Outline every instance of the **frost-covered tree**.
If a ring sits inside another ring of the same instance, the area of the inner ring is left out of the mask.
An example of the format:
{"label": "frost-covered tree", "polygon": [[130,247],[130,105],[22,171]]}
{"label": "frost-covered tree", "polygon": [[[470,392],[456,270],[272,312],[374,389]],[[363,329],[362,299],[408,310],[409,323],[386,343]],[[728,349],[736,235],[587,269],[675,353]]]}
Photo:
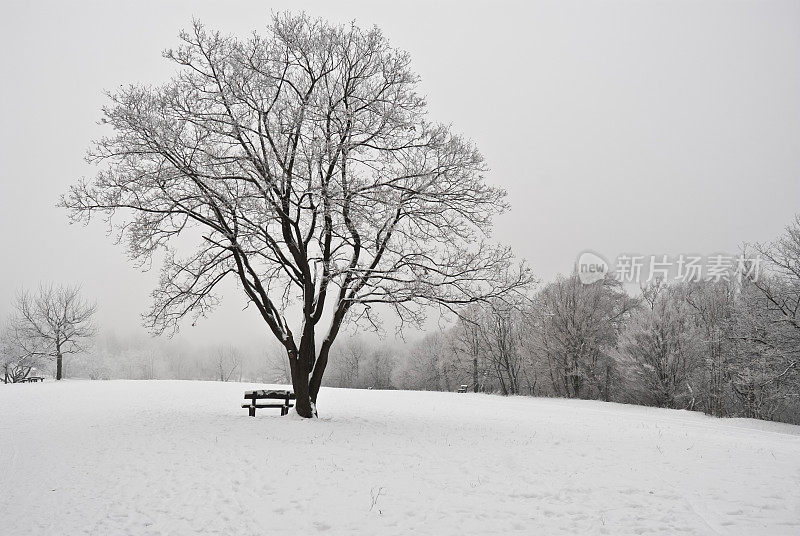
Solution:
{"label": "frost-covered tree", "polygon": [[332,354],[332,360],[331,367],[326,384],[337,387],[354,388],[360,388],[365,387],[363,380],[364,365],[370,349],[368,344],[360,337],[351,337],[339,344]]}
{"label": "frost-covered tree", "polygon": [[453,337],[453,330],[447,332],[437,331],[428,334],[408,347],[404,359],[398,368],[399,387],[406,389],[413,389],[438,391],[452,391],[462,384],[468,384],[472,378],[471,367],[466,366],[467,359],[462,359],[462,355]]}
{"label": "frost-covered tree", "polygon": [[740,293],[736,311],[735,336],[735,368],[731,380],[732,389],[742,404],[744,415],[759,418],[775,418],[787,409],[794,414],[787,416],[796,423],[800,417],[797,413],[800,406],[800,216],[796,216],[794,220],[776,240],[753,246],[752,251],[758,255],[762,262],[760,269],[753,269],[752,265],[744,267]]}
{"label": "frost-covered tree", "polygon": [[766,244],[756,244],[754,249],[764,262],[762,277],[758,277],[757,271],[750,270],[749,283],[761,292],[767,301],[765,308],[775,315],[777,320],[790,329],[789,333],[800,333],[800,216],[799,214],[778,239]]}
{"label": "frost-covered tree", "polygon": [[394,376],[397,360],[393,352],[385,346],[381,346],[372,350],[364,364],[364,373],[367,387],[373,389],[391,389],[395,388],[393,376]]}
{"label": "frost-covered tree", "polygon": [[[782,314],[776,312],[771,301],[747,279],[744,279],[736,305],[732,330],[732,355],[730,359],[730,385],[738,406],[733,408],[734,413],[742,416],[763,419],[776,419],[788,410],[797,409],[800,401],[800,372],[797,367],[800,356],[800,334],[782,319]],[[768,283],[773,291],[777,289],[778,285],[775,281]],[[768,282],[762,280],[760,284],[764,286]],[[794,421],[799,416],[794,414]]]}
{"label": "frost-covered tree", "polygon": [[83,299],[80,294],[80,286],[66,286],[41,285],[36,293],[23,290],[18,293],[14,303],[14,310],[10,321],[14,344],[19,350],[20,354],[56,362],[56,380],[61,380],[63,375],[63,361],[65,356],[79,354],[87,349],[96,333],[96,328],[93,319],[97,306]]}
{"label": "frost-covered tree", "polygon": [[19,338],[20,332],[10,323],[3,326],[0,332],[0,371],[3,383],[16,383],[28,377],[35,369],[41,365],[41,358],[31,351],[30,345],[22,344]]}
{"label": "frost-covered tree", "polygon": [[705,412],[711,415],[719,416],[726,414],[725,401],[725,391],[730,381],[733,352],[732,342],[734,335],[733,329],[735,325],[735,308],[737,296],[737,288],[733,282],[724,280],[716,281],[704,280],[689,282],[683,287],[684,297],[692,312],[696,326],[696,339],[701,345],[700,353],[702,365],[697,383],[700,387],[697,397],[701,402]]}
{"label": "frost-covered tree", "polygon": [[[503,396],[521,394],[525,384],[524,371],[525,357],[522,350],[522,334],[526,327],[523,304],[499,301],[474,307],[474,312],[471,318],[460,319],[461,326],[456,327],[456,331],[461,337],[462,347],[469,352],[471,342],[477,343],[480,358],[476,369],[484,372]],[[471,321],[475,322],[474,326],[467,325]],[[470,340],[473,335],[477,336],[475,340]]]}
{"label": "frost-covered tree", "polygon": [[466,361],[470,373],[473,393],[485,390],[488,372],[482,346],[481,327],[479,320],[479,308],[473,305],[468,308],[451,331],[451,340],[454,351]]}
{"label": "frost-covered tree", "polygon": [[616,348],[620,333],[631,312],[637,305],[637,300],[628,295],[617,280],[608,277],[590,284],[585,284],[574,274],[568,277],[560,277],[543,288],[537,297],[538,313],[541,317],[536,324],[537,351],[547,360],[549,377],[555,395],[579,398],[588,397],[610,399],[613,388],[611,384],[615,370],[612,353]]}
{"label": "frost-covered tree", "polygon": [[693,374],[700,364],[694,326],[691,313],[681,294],[674,288],[657,281],[644,288],[642,294],[642,306],[634,311],[621,336],[617,357],[622,373],[628,381],[629,393],[633,401],[668,408],[692,408],[693,400],[691,382]]}
{"label": "frost-covered tree", "polygon": [[[476,147],[446,126],[430,122],[407,53],[392,48],[378,29],[338,26],[305,15],[275,15],[265,34],[242,40],[206,30],[199,22],[181,36],[182,45],[164,54],[178,66],[174,78],[159,86],[133,85],[112,93],[102,121],[114,132],[97,142],[89,158],[102,167],[93,181],[76,184],[62,200],[74,220],[86,221],[97,212],[109,217],[134,258],[147,263],[157,250],[169,249],[146,322],[156,332],[176,329],[183,317],[204,315],[219,301],[215,292],[222,280],[232,276],[286,352],[300,416],[315,416],[317,396],[333,344],[345,319],[374,321],[374,306],[382,304],[400,315],[402,322],[422,322],[429,303],[448,309],[502,295],[526,283],[529,276],[523,266],[513,267],[511,250],[486,243],[492,217],[505,208],[503,190],[485,184],[486,164]],[[180,253],[189,239],[196,239],[198,247]]]}

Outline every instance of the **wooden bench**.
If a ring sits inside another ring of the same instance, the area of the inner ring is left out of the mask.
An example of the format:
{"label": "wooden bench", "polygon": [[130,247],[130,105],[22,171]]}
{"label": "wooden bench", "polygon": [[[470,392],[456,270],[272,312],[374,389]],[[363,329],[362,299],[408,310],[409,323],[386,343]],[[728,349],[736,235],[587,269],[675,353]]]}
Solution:
{"label": "wooden bench", "polygon": [[463,384],[461,385],[460,385],[457,391],[459,393],[466,393],[467,391],[468,385]]}
{"label": "wooden bench", "polygon": [[21,379],[20,379],[18,383],[30,383],[43,382],[44,378],[36,376],[31,376],[33,377],[28,377]]}
{"label": "wooden bench", "polygon": [[[283,390],[257,390],[253,391],[245,391],[244,398],[250,402],[242,404],[242,408],[247,408],[250,416],[255,417],[256,409],[263,408],[281,408],[281,416],[287,415],[289,410],[293,405],[289,400],[295,400],[295,395],[293,391]],[[282,400],[282,403],[259,403],[258,400]]]}

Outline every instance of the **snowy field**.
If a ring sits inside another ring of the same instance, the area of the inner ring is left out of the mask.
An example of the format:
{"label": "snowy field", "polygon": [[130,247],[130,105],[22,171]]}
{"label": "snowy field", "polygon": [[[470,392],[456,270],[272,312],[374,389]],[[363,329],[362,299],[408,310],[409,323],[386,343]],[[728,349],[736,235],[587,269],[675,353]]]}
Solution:
{"label": "snowy field", "polygon": [[264,385],[229,383],[158,381],[69,382],[0,386],[0,533],[4,535],[174,535],[207,534],[233,535],[306,534],[539,534],[800,535],[800,427],[745,420],[719,420],[692,413],[590,402],[445,393],[325,390],[320,395],[321,418],[315,421],[279,416],[277,410],[262,410],[252,419],[241,406],[243,391]]}

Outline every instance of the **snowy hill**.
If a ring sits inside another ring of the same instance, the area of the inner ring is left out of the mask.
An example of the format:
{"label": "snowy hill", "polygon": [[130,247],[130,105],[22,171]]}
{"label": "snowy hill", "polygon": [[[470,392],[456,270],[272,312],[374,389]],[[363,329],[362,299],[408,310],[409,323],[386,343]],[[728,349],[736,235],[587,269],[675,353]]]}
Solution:
{"label": "snowy hill", "polygon": [[278,416],[278,410],[261,410],[255,419],[239,406],[245,389],[265,387],[253,384],[162,381],[67,382],[0,386],[0,531],[3,535],[230,534],[324,533],[333,534],[674,534],[800,535],[800,427],[745,420],[720,420],[693,413],[580,401],[516,398],[469,394],[326,389],[320,396],[321,419],[313,421]]}

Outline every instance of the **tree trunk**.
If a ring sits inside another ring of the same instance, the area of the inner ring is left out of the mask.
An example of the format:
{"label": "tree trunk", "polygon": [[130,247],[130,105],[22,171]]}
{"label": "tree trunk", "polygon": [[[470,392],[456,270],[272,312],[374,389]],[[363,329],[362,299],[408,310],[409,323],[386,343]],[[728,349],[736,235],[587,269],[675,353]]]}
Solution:
{"label": "tree trunk", "polygon": [[[315,412],[311,402],[309,384],[309,355],[303,356],[301,352],[293,350],[289,350],[289,358],[292,383],[295,396],[295,408],[300,417],[311,418],[315,416]],[[305,346],[304,350],[308,353],[308,348]]]}
{"label": "tree trunk", "polygon": [[[330,345],[326,340],[322,346],[319,355],[316,360],[313,373],[309,385],[309,394],[312,403],[316,406],[318,393],[321,387],[322,378],[327,365],[329,353]],[[357,371],[356,373],[356,380],[357,378]]]}
{"label": "tree trunk", "polygon": [[[329,333],[322,343],[320,349],[319,354],[314,362],[313,373],[310,380],[309,389],[310,400],[313,405],[313,410],[314,416],[317,415],[316,409],[317,399],[321,385],[323,376],[327,366],[330,349],[339,331],[346,309],[339,309],[334,315]],[[358,373],[358,361],[356,361],[356,380]]]}
{"label": "tree trunk", "polygon": [[62,378],[62,365],[63,357],[60,351],[57,355],[56,362],[57,366],[56,371],[56,380],[61,380]]}
{"label": "tree trunk", "polygon": [[314,323],[312,318],[307,315],[304,324],[300,342],[299,349],[291,341],[287,347],[293,387],[296,399],[295,408],[300,417],[309,418],[317,417],[316,403],[322,380],[327,364],[330,349],[337,335],[347,309],[341,307],[334,315],[329,333],[321,345],[318,356],[316,352]]}
{"label": "tree trunk", "polygon": [[316,416],[316,412],[311,401],[309,387],[309,375],[299,370],[300,367],[295,367],[292,377],[293,390],[296,398],[295,407],[298,414],[302,417],[311,418]]}

